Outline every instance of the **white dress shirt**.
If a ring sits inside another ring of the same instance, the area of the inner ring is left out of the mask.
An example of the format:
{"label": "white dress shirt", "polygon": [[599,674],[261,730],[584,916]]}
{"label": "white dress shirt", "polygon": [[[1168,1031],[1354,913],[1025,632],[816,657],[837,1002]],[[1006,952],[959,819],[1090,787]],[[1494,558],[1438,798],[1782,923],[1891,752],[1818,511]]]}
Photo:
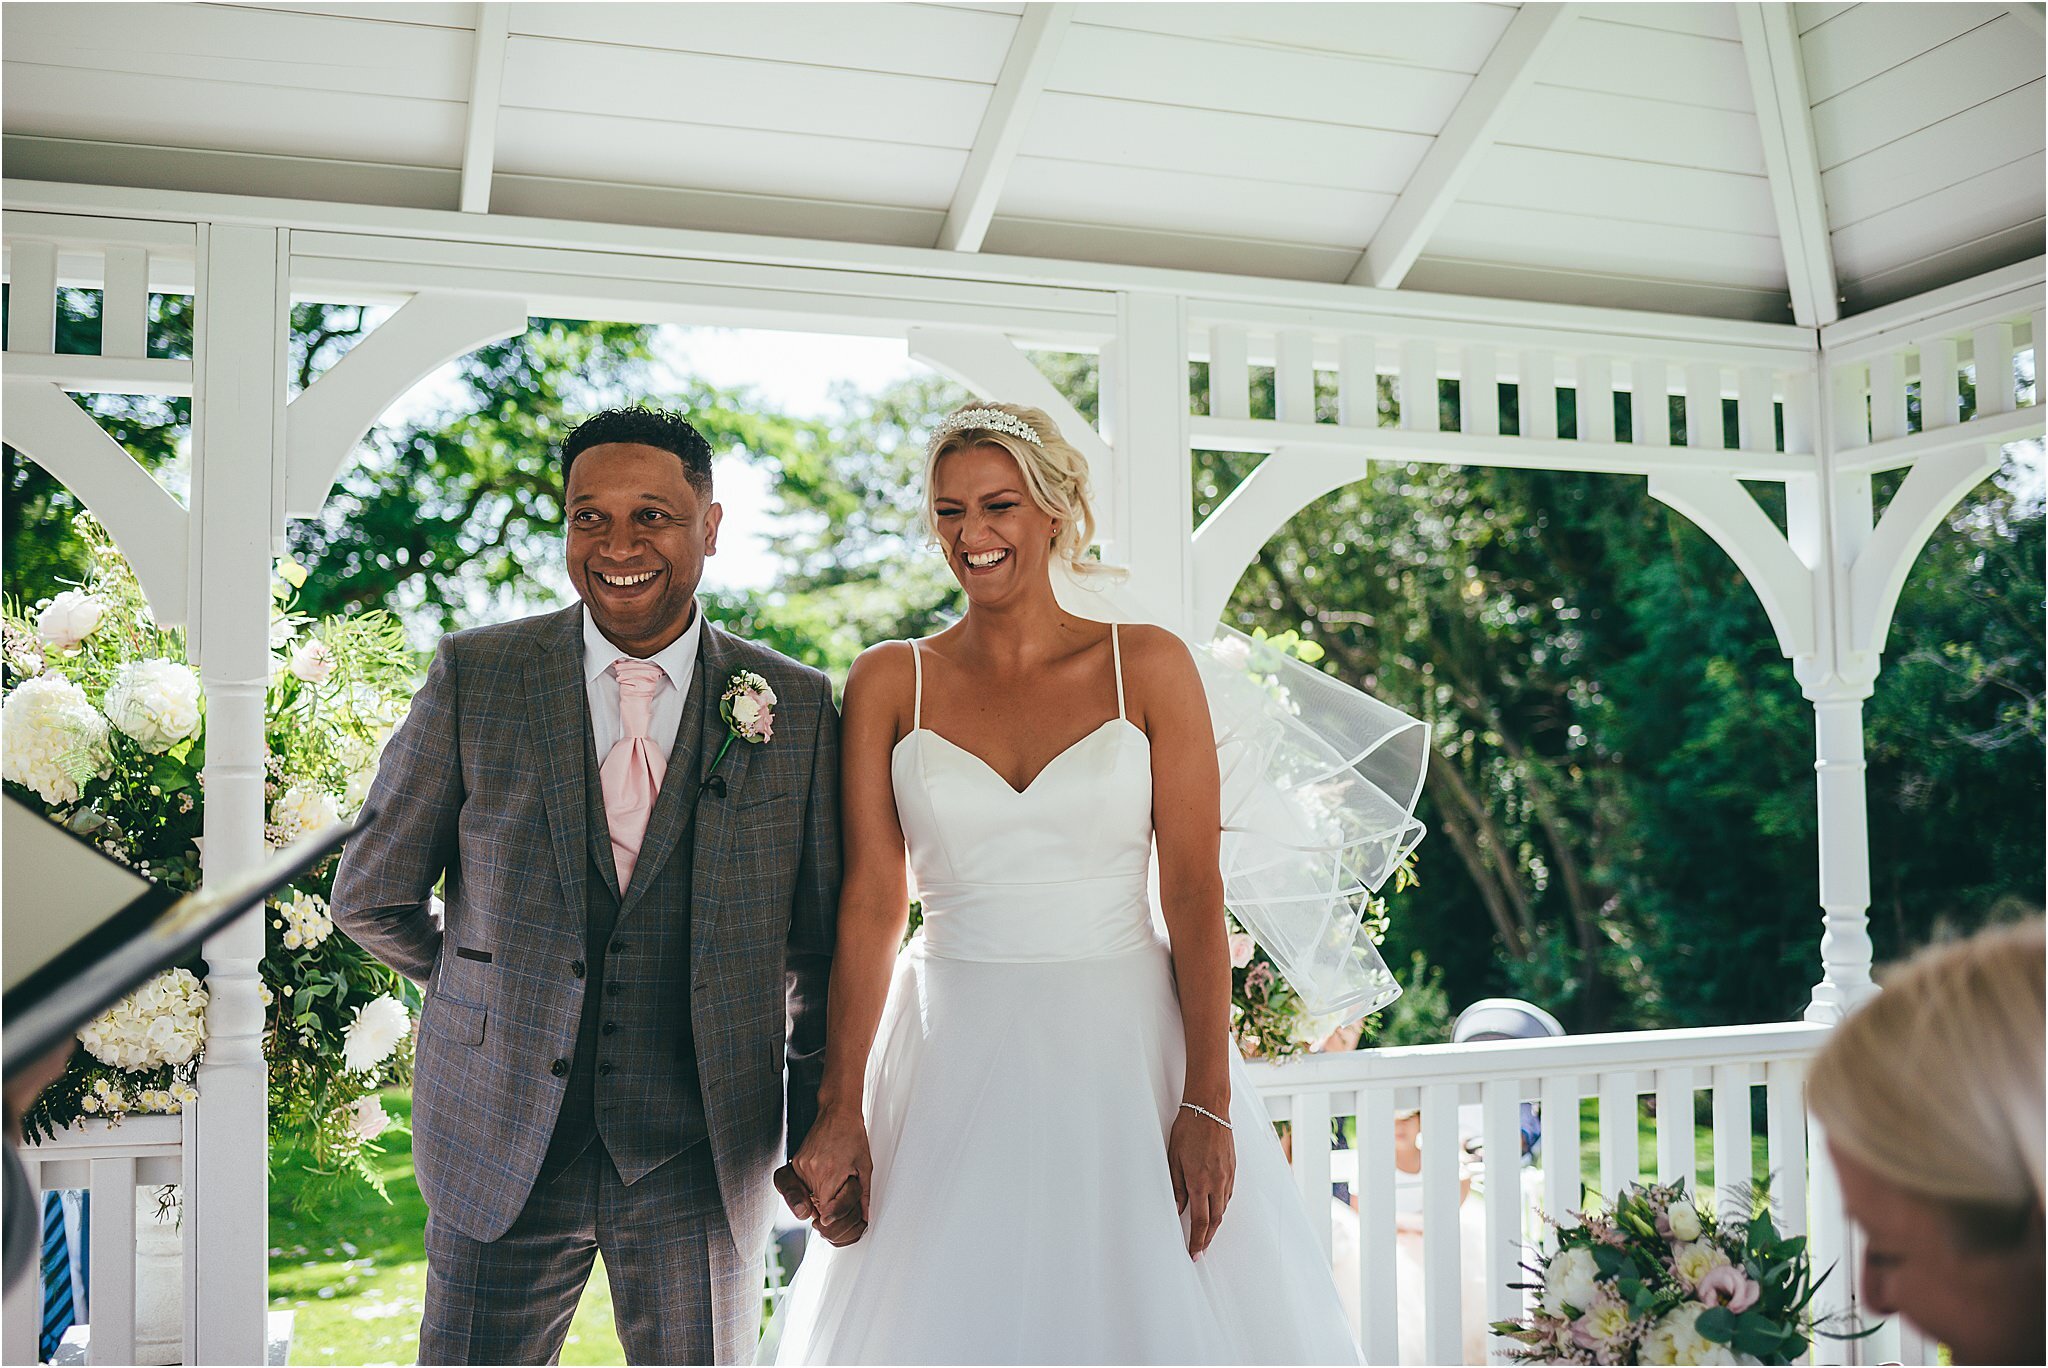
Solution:
{"label": "white dress shirt", "polygon": [[[694,673],[703,623],[702,607],[694,607],[690,626],[677,640],[648,659],[663,670],[665,678],[656,688],[649,729],[650,739],[666,760],[670,756]],[[627,654],[602,635],[585,605],[583,612],[584,672],[592,722],[596,758],[601,765],[622,734],[618,680],[609,667]]]}

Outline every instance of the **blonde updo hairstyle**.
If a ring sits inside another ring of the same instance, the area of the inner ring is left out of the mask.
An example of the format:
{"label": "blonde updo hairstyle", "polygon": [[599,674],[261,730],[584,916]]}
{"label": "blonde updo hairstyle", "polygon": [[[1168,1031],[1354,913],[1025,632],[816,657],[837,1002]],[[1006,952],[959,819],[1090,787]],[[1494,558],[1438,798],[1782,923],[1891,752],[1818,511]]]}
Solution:
{"label": "blonde updo hairstyle", "polygon": [[1986,1252],[2010,1249],[2025,1237],[2048,1182],[2048,1120],[2044,1120],[2044,1018],[2048,1018],[2043,922],[2035,920],[1926,950],[1886,977],[1881,993],[1837,1026],[1810,1068],[1807,1103],[1835,1145],[1884,1180],[1949,1212],[1961,1248]]}
{"label": "blonde updo hairstyle", "polygon": [[1027,495],[1040,510],[1057,521],[1051,548],[1053,558],[1079,579],[1108,573],[1108,568],[1086,557],[1096,534],[1087,457],[1064,439],[1052,418],[1037,408],[1015,404],[975,401],[957,408],[939,426],[965,412],[993,410],[1017,419],[1038,435],[1036,444],[995,428],[963,427],[930,442],[923,473],[924,495],[923,520],[928,535],[935,544],[939,540],[933,480],[940,462],[952,453],[983,445],[997,446],[1010,454],[1019,466]]}

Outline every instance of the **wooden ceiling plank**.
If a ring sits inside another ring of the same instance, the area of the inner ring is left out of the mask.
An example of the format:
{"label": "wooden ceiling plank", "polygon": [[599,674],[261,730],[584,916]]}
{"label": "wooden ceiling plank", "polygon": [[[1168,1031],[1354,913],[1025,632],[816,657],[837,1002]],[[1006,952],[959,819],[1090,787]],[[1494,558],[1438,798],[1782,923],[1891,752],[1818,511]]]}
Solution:
{"label": "wooden ceiling plank", "polygon": [[488,213],[509,29],[509,4],[504,0],[488,0],[478,5],[466,130],[461,166],[460,211],[468,213]]}
{"label": "wooden ceiling plank", "polygon": [[1034,108],[1057,57],[1061,41],[1074,19],[1074,2],[1027,4],[989,101],[936,245],[943,250],[978,252],[985,237],[1011,167],[1022,144]]}
{"label": "wooden ceiling plank", "polygon": [[1533,82],[1539,58],[1564,30],[1571,6],[1565,4],[1526,3],[1506,30],[1353,270],[1350,283],[1390,289],[1399,285],[1499,131],[1516,96]]}
{"label": "wooden ceiling plank", "polygon": [[1840,295],[1798,34],[1790,10],[1783,4],[1744,3],[1736,8],[1757,116],[1796,324],[1803,327],[1821,327],[1840,318]]}

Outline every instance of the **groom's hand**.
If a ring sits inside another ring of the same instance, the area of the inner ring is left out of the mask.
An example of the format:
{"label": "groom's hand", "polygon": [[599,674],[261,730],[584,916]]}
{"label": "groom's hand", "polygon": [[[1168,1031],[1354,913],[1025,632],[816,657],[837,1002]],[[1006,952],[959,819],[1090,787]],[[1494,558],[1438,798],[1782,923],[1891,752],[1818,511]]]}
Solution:
{"label": "groom's hand", "polygon": [[812,1202],[816,1214],[813,1225],[818,1234],[834,1246],[848,1245],[858,1240],[867,1228],[862,1197],[862,1186],[858,1176],[849,1176],[832,1199],[822,1204]]}

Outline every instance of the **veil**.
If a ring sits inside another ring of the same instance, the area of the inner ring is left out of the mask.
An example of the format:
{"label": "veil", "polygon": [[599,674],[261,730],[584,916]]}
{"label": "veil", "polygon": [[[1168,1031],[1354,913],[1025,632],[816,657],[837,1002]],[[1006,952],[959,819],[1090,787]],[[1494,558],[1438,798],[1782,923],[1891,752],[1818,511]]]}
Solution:
{"label": "veil", "polygon": [[1214,722],[1222,784],[1222,868],[1227,906],[1278,967],[1311,1014],[1351,1021],[1384,1007],[1402,991],[1374,945],[1369,920],[1371,898],[1423,838],[1425,827],[1413,816],[1427,766],[1429,736],[1426,724],[1295,658],[1271,643],[1220,625],[1213,638],[1193,651]]}

